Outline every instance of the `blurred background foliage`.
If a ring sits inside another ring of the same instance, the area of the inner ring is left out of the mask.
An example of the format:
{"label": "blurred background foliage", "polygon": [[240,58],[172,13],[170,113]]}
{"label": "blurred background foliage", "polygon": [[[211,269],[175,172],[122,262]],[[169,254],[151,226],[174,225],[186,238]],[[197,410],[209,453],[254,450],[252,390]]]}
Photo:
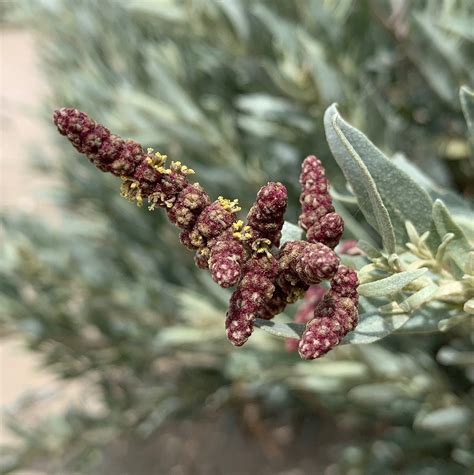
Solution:
{"label": "blurred background foliage", "polygon": [[[236,351],[224,338],[223,321],[228,296],[193,266],[192,254],[182,251],[175,231],[160,213],[137,208],[119,197],[117,180],[99,173],[57,136],[51,124],[51,140],[57,139],[56,153],[34,158],[44,172],[58,177],[62,185],[52,195],[65,223],[57,227],[29,216],[3,216],[8,235],[1,272],[2,334],[20,334],[50,369],[64,379],[82,379],[92,402],[30,422],[25,411],[39,403],[33,396],[8,415],[9,424],[23,442],[5,450],[4,469],[12,470],[48,460],[48,474],[76,469],[91,474],[102,460],[102,447],[121,437],[153,438],[164,421],[181,416],[196,418],[216,410],[235,414],[254,429],[265,418],[297,429],[298,423],[328,416],[327,439],[350,439],[331,453],[329,473],[468,474],[474,465],[472,428],[474,366],[471,337],[455,328],[445,334],[391,336],[377,344],[340,347],[319,362],[305,363],[285,351],[283,342],[257,331],[245,348]],[[474,84],[474,3],[469,0],[396,1],[306,0],[283,1],[155,0],[21,0],[1,9],[9,22],[34,30],[40,60],[52,94],[44,105],[45,122],[57,106],[77,106],[121,136],[130,137],[192,167],[211,196],[238,197],[246,209],[267,180],[282,180],[291,193],[287,220],[295,221],[298,214],[298,178],[300,163],[307,154],[315,153],[323,160],[337,192],[344,193],[345,183],[326,145],[322,121],[325,108],[337,101],[344,116],[390,156],[399,151],[426,171],[439,186],[453,188],[467,200],[472,200],[474,177],[458,95],[461,84]],[[353,205],[343,200],[337,203],[347,222],[347,237],[376,240]],[[256,444],[265,444],[273,433],[251,430]],[[285,441],[283,453],[291,453],[291,441]],[[256,416],[248,418],[248,407],[256,408]]]}

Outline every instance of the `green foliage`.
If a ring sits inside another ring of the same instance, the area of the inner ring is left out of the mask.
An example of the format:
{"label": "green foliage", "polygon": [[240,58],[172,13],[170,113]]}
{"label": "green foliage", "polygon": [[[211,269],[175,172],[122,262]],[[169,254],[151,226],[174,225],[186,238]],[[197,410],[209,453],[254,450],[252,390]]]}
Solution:
{"label": "green foliage", "polygon": [[[305,154],[316,153],[323,161],[334,184],[336,205],[348,225],[346,237],[356,237],[366,256],[347,257],[347,263],[358,268],[361,281],[361,323],[339,348],[315,363],[302,363],[266,332],[294,338],[302,327],[287,323],[293,309],[273,322],[258,321],[260,328],[245,347],[236,351],[224,340],[223,315],[229,295],[195,269],[191,255],[182,251],[175,232],[159,214],[136,208],[119,197],[116,182],[71,153],[69,148],[40,162],[44,171],[58,175],[63,183],[56,197],[67,223],[56,229],[31,217],[5,217],[8,238],[1,270],[2,329],[19,334],[59,378],[80,380],[92,389],[99,412],[76,408],[29,425],[18,411],[7,418],[24,443],[10,452],[4,468],[29,467],[37,460],[51,459],[48,473],[80,470],[87,474],[100,458],[102,446],[126,434],[149,438],[167,418],[196,412],[201,408],[230,408],[251,400],[276,412],[308,413],[323,410],[350,421],[362,435],[336,459],[340,473],[465,473],[472,471],[472,363],[470,332],[474,267],[466,254],[474,239],[472,211],[461,195],[469,193],[473,176],[457,90],[463,84],[474,84],[473,3],[468,1],[395,2],[309,1],[79,1],[24,0],[16,5],[10,16],[34,27],[52,96],[44,106],[48,114],[59,105],[79,107],[117,133],[159,150],[195,169],[209,193],[239,198],[246,208],[266,180],[283,180],[290,193],[289,221],[297,221],[299,165]],[[471,129],[471,97],[467,88],[461,89],[461,105]],[[294,239],[300,231],[288,223],[284,239]],[[347,120],[342,119],[332,102],[337,101]],[[448,189],[454,183],[460,193]]]}

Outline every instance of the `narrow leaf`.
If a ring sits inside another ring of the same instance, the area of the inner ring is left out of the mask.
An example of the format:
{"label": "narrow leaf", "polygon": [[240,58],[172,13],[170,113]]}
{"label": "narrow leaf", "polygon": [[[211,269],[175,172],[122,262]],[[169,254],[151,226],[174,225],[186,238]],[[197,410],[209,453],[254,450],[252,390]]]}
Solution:
{"label": "narrow leaf", "polygon": [[[339,114],[334,104],[326,111],[324,119],[327,139],[332,152],[358,199],[360,208],[371,225],[381,233],[380,225],[376,219],[373,201],[379,199],[388,215],[398,242],[403,243],[407,241],[405,222],[411,221],[420,234],[430,229],[432,200],[427,192],[408,174],[400,169],[375,146],[365,135],[343,120]],[[376,190],[372,193],[364,176],[367,172],[370,176]],[[379,210],[382,216],[384,210]]]}
{"label": "narrow leaf", "polygon": [[459,93],[462,110],[467,124],[469,140],[471,147],[471,163],[474,167],[474,91],[466,86],[462,86]]}
{"label": "narrow leaf", "polygon": [[349,333],[340,344],[368,344],[379,340],[387,336],[403,326],[409,320],[409,315],[405,314],[399,314],[386,316],[382,316],[379,311],[372,311],[360,315],[359,319],[359,323],[353,332]]}
{"label": "narrow leaf", "polygon": [[449,211],[441,200],[436,200],[433,206],[433,219],[435,227],[441,239],[448,233],[454,234],[454,238],[447,244],[445,254],[453,260],[461,272],[463,271],[467,257],[472,248],[462,230],[453,219],[450,214]]}
{"label": "narrow leaf", "polygon": [[401,290],[410,283],[424,274],[428,270],[425,268],[421,268],[416,270],[397,273],[385,278],[372,282],[360,285],[358,289],[359,294],[366,297],[380,297],[395,294]]}
{"label": "narrow leaf", "polygon": [[[367,220],[379,233],[382,238],[384,246],[388,253],[395,253],[395,235],[388,211],[385,206],[375,183],[357,149],[364,153],[366,145],[363,141],[370,143],[367,138],[344,122],[340,117],[334,103],[325,113],[324,122],[326,135],[331,151],[342,170],[347,180],[351,185],[358,200],[359,205]],[[362,135],[362,139],[357,134]]]}
{"label": "narrow leaf", "polygon": [[306,326],[302,324],[290,323],[280,323],[257,318],[254,323],[255,326],[275,336],[282,338],[287,338],[300,339]]}
{"label": "narrow leaf", "polygon": [[425,430],[436,432],[443,434],[460,431],[461,430],[470,424],[471,412],[467,407],[459,406],[452,406],[438,409],[423,415],[417,418],[415,425]]}
{"label": "narrow leaf", "polygon": [[474,91],[466,86],[462,86],[460,89],[460,99],[461,105],[466,121],[468,127],[468,131],[471,138],[474,138]]}
{"label": "narrow leaf", "polygon": [[425,303],[431,300],[438,290],[438,286],[434,284],[427,286],[411,295],[399,304],[402,309],[407,312],[412,312],[417,309]]}
{"label": "narrow leaf", "polygon": [[439,322],[444,318],[451,318],[455,313],[449,305],[443,302],[433,301],[430,305],[419,308],[413,313],[411,313],[409,320],[397,332],[398,334],[403,333],[430,333],[439,331]]}
{"label": "narrow leaf", "polygon": [[369,257],[373,259],[380,258],[382,255],[380,251],[375,247],[371,244],[363,240],[359,240],[357,246],[357,247]]}

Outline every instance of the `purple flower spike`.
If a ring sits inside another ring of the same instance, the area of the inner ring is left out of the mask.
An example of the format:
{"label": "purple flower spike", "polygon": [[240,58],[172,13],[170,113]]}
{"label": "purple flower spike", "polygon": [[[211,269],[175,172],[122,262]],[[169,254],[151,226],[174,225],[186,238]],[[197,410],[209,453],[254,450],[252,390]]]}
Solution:
{"label": "purple flower spike", "polygon": [[287,189],[280,183],[270,182],[259,190],[256,201],[250,210],[247,217],[247,224],[250,228],[251,237],[249,242],[254,242],[258,240],[268,240],[271,245],[279,246],[281,236],[281,232],[284,222],[284,214],[286,210],[287,202]]}
{"label": "purple flower spike", "polygon": [[265,306],[272,298],[275,288],[273,282],[278,272],[278,261],[272,256],[262,254],[248,260],[243,269],[242,277],[234,293],[232,294],[225,324],[227,336],[230,342],[235,346],[242,346],[250,336],[253,330],[254,320],[265,310]]}
{"label": "purple flower spike", "polygon": [[341,341],[348,332],[354,329],[357,323],[358,315],[357,308],[351,299],[334,295],[330,291],[320,303],[315,310],[313,319],[309,321],[299,343],[298,348],[299,353],[302,359],[307,360],[316,359],[323,356],[340,343]]}
{"label": "purple flower spike", "polygon": [[300,226],[307,231],[307,240],[314,243],[318,242],[324,244],[329,247],[334,248],[339,242],[342,236],[344,229],[344,224],[342,219],[334,210],[329,192],[328,182],[323,165],[319,159],[313,155],[307,157],[303,162],[300,177],[301,190],[300,201],[302,208],[302,212],[299,219]]}

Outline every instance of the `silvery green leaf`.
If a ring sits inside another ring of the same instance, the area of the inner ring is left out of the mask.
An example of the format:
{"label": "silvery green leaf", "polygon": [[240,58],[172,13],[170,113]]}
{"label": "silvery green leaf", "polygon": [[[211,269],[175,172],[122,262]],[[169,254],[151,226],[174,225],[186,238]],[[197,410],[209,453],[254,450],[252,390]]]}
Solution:
{"label": "silvery green leaf", "polygon": [[410,283],[423,275],[427,271],[426,267],[412,271],[406,271],[394,274],[388,277],[372,282],[360,285],[358,289],[359,294],[366,297],[380,297],[397,293]]}
{"label": "silvery green leaf", "polygon": [[468,128],[469,135],[472,137],[474,136],[474,90],[473,90],[466,86],[461,86],[459,94],[460,94],[460,100],[462,108],[466,121]]}
{"label": "silvery green leaf", "polygon": [[[309,375],[303,377],[297,375],[289,378],[289,380],[292,386],[304,389],[313,393],[338,393],[344,390],[344,380],[337,378],[324,377]],[[312,364],[307,366],[313,366]]]}
{"label": "silvery green leaf", "polygon": [[[326,112],[324,121],[327,139],[332,152],[359,201],[359,205],[367,220],[380,234],[385,233],[385,242],[394,249],[394,238],[389,236],[390,232],[394,233],[400,243],[404,243],[407,239],[405,221],[411,221],[415,226],[420,234],[430,229],[432,201],[427,192],[421,187],[407,174],[401,170],[378,149],[366,136],[343,120],[340,116],[334,103]],[[392,252],[388,247],[387,252]]]}
{"label": "silvery green leaf", "polygon": [[152,2],[145,0],[130,0],[123,5],[127,8],[138,13],[142,13],[148,16],[155,16],[166,21],[179,22],[185,22],[186,18],[185,9],[177,6],[175,2],[167,0],[159,2]]}
{"label": "silvery green leaf", "polygon": [[446,234],[450,233],[454,234],[454,238],[447,244],[445,253],[453,260],[461,272],[463,271],[468,254],[472,248],[460,227],[456,224],[445,205],[441,200],[436,200],[433,206],[433,210],[432,212],[434,225],[441,240]]}
{"label": "silvery green leaf", "polygon": [[369,257],[373,259],[380,258],[382,255],[380,251],[371,244],[363,240],[360,240],[357,245],[359,249],[363,252]]}
{"label": "silvery green leaf", "polygon": [[464,16],[461,14],[454,15],[446,15],[442,18],[442,22],[440,25],[442,28],[463,38],[469,41],[474,42],[474,31],[472,23],[472,19],[468,16]]}
{"label": "silvery green leaf", "polygon": [[453,311],[448,304],[441,302],[435,301],[418,309],[411,314],[409,319],[402,327],[397,330],[397,334],[404,333],[431,333],[439,331],[439,321],[446,317],[450,318],[459,313]]}
{"label": "silvery green leaf", "polygon": [[432,47],[447,63],[451,65],[453,69],[458,70],[462,69],[464,65],[464,60],[459,47],[459,42],[451,36],[446,34],[432,19],[429,14],[423,13],[414,13],[413,17],[419,28],[418,30],[422,32]]}
{"label": "silvery green leaf", "polygon": [[416,14],[413,16],[416,23],[414,30],[414,36],[416,39],[415,48],[413,52],[414,63],[426,80],[427,84],[445,101],[452,104],[455,100],[453,92],[456,82],[456,77],[455,70],[459,75],[459,71],[462,67],[462,59],[459,53],[459,48],[456,43],[441,30],[435,27],[433,23],[426,14]]}
{"label": "silvery green leaf", "polygon": [[471,163],[474,163],[474,91],[466,86],[462,86],[459,93],[461,105],[466,122],[467,123],[469,140],[471,145]]}
{"label": "silvery green leaf", "polygon": [[[341,119],[335,104],[334,104],[325,111],[324,121],[326,137],[332,153],[343,172],[347,180],[351,185],[358,200],[359,206],[367,220],[381,236],[385,249],[390,253],[395,252],[395,235],[389,214],[383,202],[374,180],[357,150],[365,153],[364,146],[369,142],[367,138],[351,127]],[[362,135],[362,141],[358,135]]]}
{"label": "silvery green leaf", "polygon": [[465,322],[472,321],[472,316],[466,313],[459,313],[447,318],[443,319],[438,322],[438,327],[439,331],[443,332],[447,332],[452,328],[456,326]]}
{"label": "silvery green leaf", "polygon": [[366,365],[360,361],[344,360],[338,361],[321,359],[315,364],[309,365],[305,362],[297,363],[293,368],[294,372],[300,377],[317,375],[320,377],[344,378],[345,379],[354,378],[359,380],[363,378],[367,375],[368,369]]}
{"label": "silvery green leaf", "polygon": [[302,324],[290,323],[281,323],[257,318],[254,323],[255,326],[273,335],[281,338],[285,338],[300,339],[306,326]]}
{"label": "silvery green leaf", "polygon": [[403,301],[399,304],[402,309],[407,312],[412,312],[430,300],[436,293],[438,289],[438,286],[434,284],[425,287],[409,296]]}
{"label": "silvery green leaf", "polygon": [[350,194],[344,193],[339,191],[333,187],[331,187],[330,190],[331,197],[335,200],[346,204],[353,205],[357,205],[357,199],[352,193]]}
{"label": "silvery green leaf", "polygon": [[[443,187],[437,184],[416,165],[407,159],[403,154],[397,153],[392,158],[393,163],[399,168],[412,177],[430,196],[432,200],[440,199],[444,202],[458,224],[463,228],[466,233],[470,231],[474,237],[474,228],[471,209],[469,207],[468,202],[461,197],[457,192]],[[440,242],[432,224],[431,232],[435,236],[430,235],[427,241],[427,244],[432,252],[435,253]]]}
{"label": "silvery green leaf", "polygon": [[302,229],[296,225],[293,224],[287,221],[285,221],[282,229],[281,246],[287,242],[289,241],[300,240],[302,235]]}
{"label": "silvery green leaf", "polygon": [[400,385],[393,383],[375,383],[373,384],[366,384],[357,386],[350,390],[348,394],[349,399],[360,404],[364,404],[372,406],[373,404],[380,405],[388,404],[401,397],[405,394],[402,387]]}
{"label": "silvery green leaf", "polygon": [[250,34],[250,27],[249,22],[246,11],[243,4],[242,4],[241,0],[236,0],[229,2],[223,2],[219,1],[215,2],[217,6],[223,10],[231,23],[232,23],[234,29],[238,34],[239,38],[244,41],[248,41]]}
{"label": "silvery green leaf", "polygon": [[360,219],[356,219],[352,213],[350,213],[342,203],[335,203],[335,208],[337,213],[341,216],[344,221],[345,227],[345,231],[351,235],[355,238],[362,239],[371,244],[374,244],[373,238],[365,227],[360,223]]}
{"label": "silvery green leaf", "polygon": [[301,45],[304,51],[307,67],[313,77],[315,85],[324,101],[324,103],[328,103],[337,100],[342,97],[342,93],[337,73],[328,60],[326,51],[323,44],[318,41],[315,37],[308,34],[305,31],[301,30],[298,32]]}
{"label": "silvery green leaf", "polygon": [[469,425],[472,417],[471,411],[467,407],[461,406],[452,406],[444,408],[438,409],[419,416],[415,419],[415,426],[426,430],[442,434],[456,432]]}
{"label": "silvery green leaf", "polygon": [[469,275],[474,276],[474,251],[472,251],[467,255],[466,260],[464,267],[464,272]]}
{"label": "silvery green leaf", "polygon": [[409,314],[382,315],[379,311],[375,310],[364,313],[359,316],[359,322],[355,330],[349,333],[340,344],[365,344],[377,341],[387,336],[405,324],[409,318]]}

